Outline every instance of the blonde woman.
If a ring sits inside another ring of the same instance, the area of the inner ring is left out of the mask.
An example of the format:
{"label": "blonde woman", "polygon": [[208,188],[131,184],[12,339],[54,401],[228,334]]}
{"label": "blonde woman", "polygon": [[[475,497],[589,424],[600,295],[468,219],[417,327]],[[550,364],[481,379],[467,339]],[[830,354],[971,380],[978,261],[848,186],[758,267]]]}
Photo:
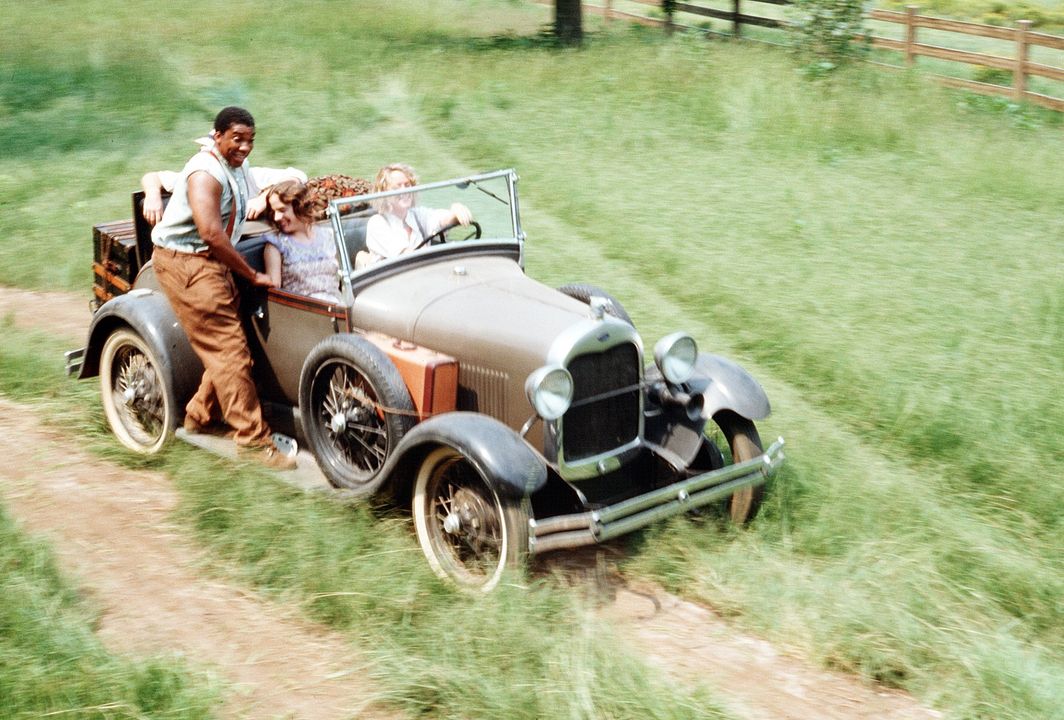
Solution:
{"label": "blonde woman", "polygon": [[[411,252],[421,247],[428,238],[444,229],[457,225],[469,225],[473,219],[469,209],[460,203],[454,203],[447,209],[434,209],[417,207],[415,193],[405,193],[381,199],[376,202],[378,213],[368,220],[366,231],[366,245],[370,254],[369,263]],[[398,163],[383,166],[376,176],[372,192],[378,192],[413,187],[418,184],[418,179],[413,169],[408,165]]]}

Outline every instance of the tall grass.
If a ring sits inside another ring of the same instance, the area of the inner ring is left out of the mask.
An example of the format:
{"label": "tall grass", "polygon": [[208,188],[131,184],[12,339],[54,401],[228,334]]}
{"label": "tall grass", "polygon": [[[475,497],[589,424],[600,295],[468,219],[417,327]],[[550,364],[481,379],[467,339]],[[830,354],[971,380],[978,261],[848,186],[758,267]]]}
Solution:
{"label": "tall grass", "polygon": [[[777,413],[761,426],[763,437],[788,436],[790,462],[751,531],[738,533],[713,521],[677,521],[635,538],[628,572],[648,574],[826,662],[914,691],[960,718],[1052,718],[1064,704],[1062,500],[1064,408],[1059,389],[1064,372],[1064,226],[1054,201],[1064,183],[1059,116],[1032,109],[1006,109],[936,88],[915,77],[857,68],[816,83],[802,78],[792,57],[771,48],[700,42],[615,26],[579,52],[555,52],[535,39],[544,10],[516,2],[307,3],[298,15],[237,2],[227,13],[200,4],[149,27],[100,3],[85,32],[68,29],[53,41],[31,32],[6,51],[0,88],[22,104],[0,127],[25,146],[21,128],[37,128],[45,141],[0,159],[0,230],[10,240],[0,247],[0,282],[88,290],[89,224],[128,214],[128,193],[143,170],[179,164],[219,104],[247,103],[259,119],[258,163],[368,176],[383,162],[406,159],[430,179],[506,165],[519,169],[530,273],[552,284],[593,281],[620,297],[649,342],[677,326],[693,331],[706,349],[739,359],[765,384]],[[89,131],[94,111],[114,93],[135,98],[136,88],[109,89],[126,54],[94,39],[127,26],[156,55],[162,109],[155,114],[117,110],[130,129],[111,146]],[[256,521],[254,498],[241,496],[225,506],[249,505],[232,526],[202,528],[227,555],[244,558],[258,582],[298,588],[303,581],[267,571],[269,557],[231,544]],[[17,74],[54,41],[61,70],[94,92],[42,94]],[[204,43],[190,49],[167,39],[202,26]],[[547,590],[527,602],[557,602]]]}

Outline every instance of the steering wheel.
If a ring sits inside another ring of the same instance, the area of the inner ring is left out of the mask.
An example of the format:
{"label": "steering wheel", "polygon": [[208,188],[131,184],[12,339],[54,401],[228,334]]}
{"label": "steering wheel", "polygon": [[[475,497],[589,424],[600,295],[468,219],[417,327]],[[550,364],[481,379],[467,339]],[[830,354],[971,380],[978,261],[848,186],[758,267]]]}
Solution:
{"label": "steering wheel", "polygon": [[[438,232],[431,235],[420,244],[417,249],[427,245],[435,245],[442,244],[448,241],[446,235],[450,231],[455,228],[460,226],[457,222],[440,229]],[[469,225],[470,231],[465,237],[455,238],[454,241],[465,241],[471,239],[479,239],[482,235],[482,229],[478,222],[474,221],[470,221]]]}

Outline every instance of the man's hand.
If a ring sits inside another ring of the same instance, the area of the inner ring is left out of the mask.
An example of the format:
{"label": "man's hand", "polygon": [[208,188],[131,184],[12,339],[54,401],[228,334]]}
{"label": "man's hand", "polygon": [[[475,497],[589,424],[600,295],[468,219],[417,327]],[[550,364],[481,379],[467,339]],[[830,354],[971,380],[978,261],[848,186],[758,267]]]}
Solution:
{"label": "man's hand", "polygon": [[160,195],[153,196],[146,194],[143,201],[142,210],[142,214],[149,225],[154,226],[161,220],[164,209]]}
{"label": "man's hand", "polygon": [[161,219],[164,211],[161,194],[163,187],[161,176],[158,172],[150,172],[142,176],[141,185],[145,194],[142,206],[142,214],[145,220],[152,226],[156,225]]}
{"label": "man's hand", "polygon": [[267,191],[264,191],[248,202],[247,219],[256,219],[266,211],[267,207]]}
{"label": "man's hand", "polygon": [[260,272],[256,272],[252,281],[252,285],[259,287],[273,288],[277,287],[276,283],[272,280],[270,276],[265,273]]}

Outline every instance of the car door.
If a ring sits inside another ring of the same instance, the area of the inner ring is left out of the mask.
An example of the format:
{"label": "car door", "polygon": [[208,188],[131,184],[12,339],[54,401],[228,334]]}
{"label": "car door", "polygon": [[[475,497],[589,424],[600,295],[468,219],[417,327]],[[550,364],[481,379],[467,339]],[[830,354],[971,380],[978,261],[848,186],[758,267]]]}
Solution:
{"label": "car door", "polygon": [[323,339],[338,332],[348,332],[350,328],[348,309],[339,304],[271,288],[258,298],[258,304],[250,313],[251,330],[258,346],[255,373],[259,380],[264,399],[294,406],[298,405],[298,392],[300,375],[304,361],[314,346]]}

